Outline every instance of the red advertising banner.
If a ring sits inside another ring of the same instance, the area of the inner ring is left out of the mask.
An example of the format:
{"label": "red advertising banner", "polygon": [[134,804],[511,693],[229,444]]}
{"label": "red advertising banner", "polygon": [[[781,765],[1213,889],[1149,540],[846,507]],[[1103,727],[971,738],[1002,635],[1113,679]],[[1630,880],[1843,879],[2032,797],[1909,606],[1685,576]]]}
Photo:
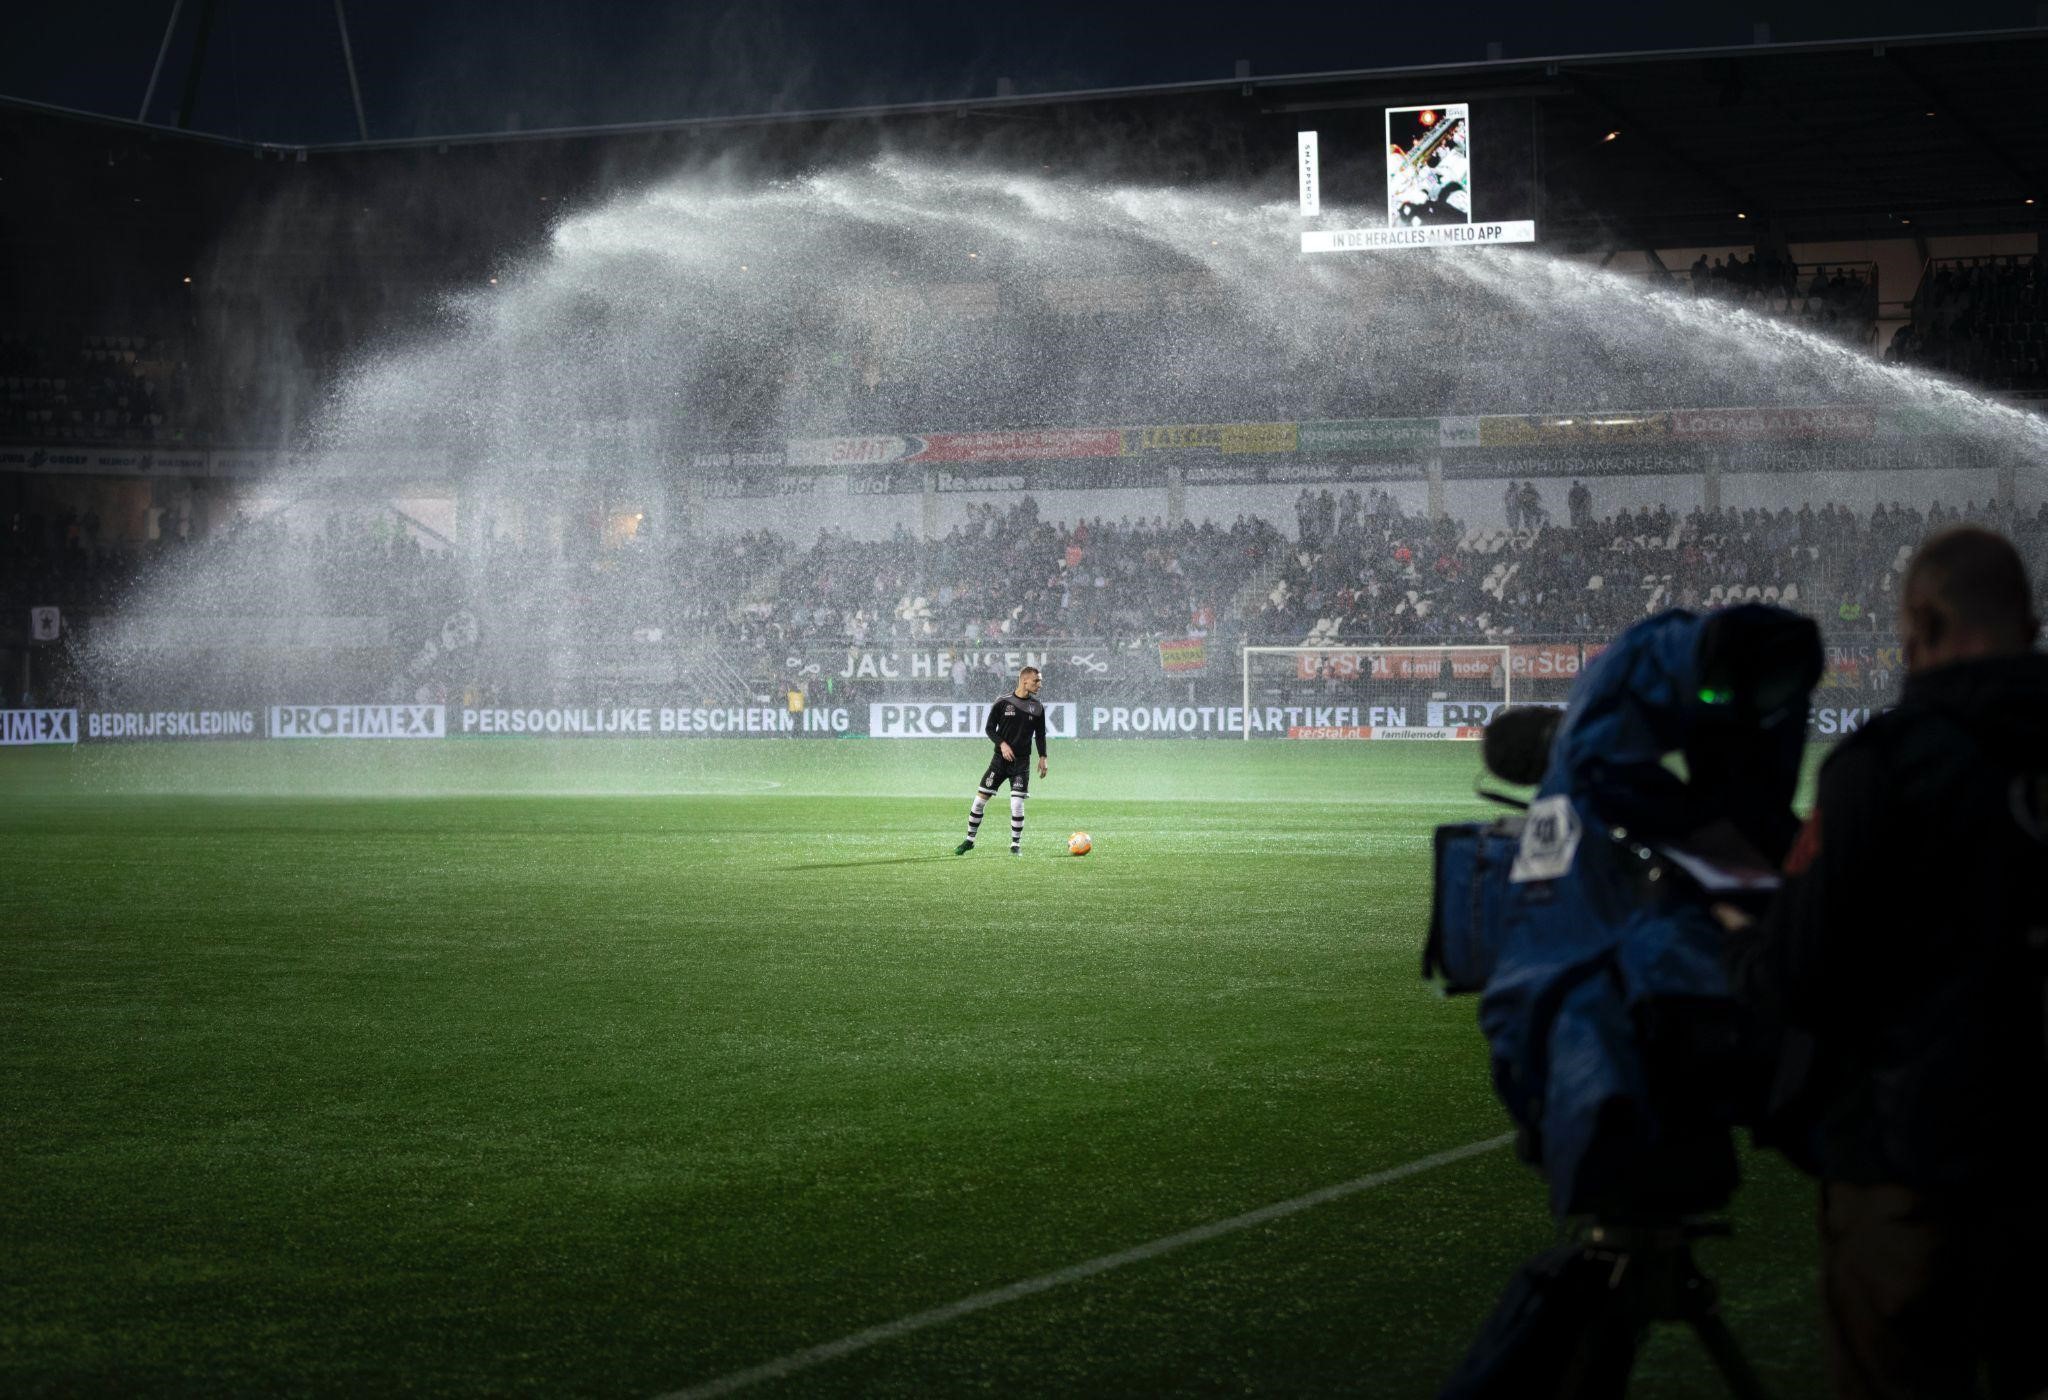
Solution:
{"label": "red advertising banner", "polygon": [[1578,643],[1516,644],[1510,648],[1510,667],[1512,676],[1518,680],[1576,677],[1581,667],[1581,649]]}
{"label": "red advertising banner", "polygon": [[1865,407],[1806,407],[1802,408],[1721,408],[1673,410],[1669,415],[1671,437],[1697,441],[1867,440],[1874,434],[1878,411]]}
{"label": "red advertising banner", "polygon": [[1499,677],[1502,666],[1502,658],[1496,653],[1464,653],[1454,652],[1449,654],[1450,671],[1453,679],[1478,680],[1492,680]]}
{"label": "red advertising banner", "polygon": [[1320,679],[1355,680],[1361,674],[1364,658],[1357,654],[1345,654],[1327,655],[1305,651],[1296,653],[1297,679],[1311,681]]}
{"label": "red advertising banner", "polygon": [[1490,680],[1498,674],[1501,659],[1496,651],[1451,652],[1397,651],[1330,654],[1305,651],[1297,653],[1297,680],[1355,680],[1368,673],[1373,679],[1442,679],[1447,660],[1452,678],[1465,680]]}

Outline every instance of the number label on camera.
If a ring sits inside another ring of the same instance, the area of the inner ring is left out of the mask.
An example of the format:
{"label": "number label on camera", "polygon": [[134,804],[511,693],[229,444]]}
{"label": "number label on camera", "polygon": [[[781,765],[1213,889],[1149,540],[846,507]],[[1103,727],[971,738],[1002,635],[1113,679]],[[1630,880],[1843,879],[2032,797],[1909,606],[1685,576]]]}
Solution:
{"label": "number label on camera", "polygon": [[1581,826],[1568,797],[1560,794],[1536,800],[1529,808],[1509,879],[1513,884],[1558,879],[1570,871],[1581,835]]}

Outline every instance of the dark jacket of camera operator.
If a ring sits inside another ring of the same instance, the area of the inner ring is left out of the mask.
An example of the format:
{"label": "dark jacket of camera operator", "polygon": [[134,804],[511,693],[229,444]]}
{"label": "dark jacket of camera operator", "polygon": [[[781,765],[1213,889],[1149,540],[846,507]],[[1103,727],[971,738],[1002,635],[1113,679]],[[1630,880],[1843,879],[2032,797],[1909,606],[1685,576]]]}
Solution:
{"label": "dark jacket of camera operator", "polygon": [[2029,1394],[2048,1382],[2048,1364],[2022,1313],[2039,1305],[2047,1237],[2040,1185],[2048,1166],[2048,1048],[2044,1047],[2042,951],[2029,945],[2029,929],[2048,925],[2048,846],[2042,845],[2044,774],[2048,774],[2048,657],[2030,650],[2038,629],[2019,556],[2000,536],[1964,527],[1931,537],[1913,559],[1902,594],[1901,627],[1907,673],[1900,704],[1842,743],[1823,766],[1817,807],[1786,862],[1787,882],[1763,920],[1732,932],[1728,959],[1739,994],[1784,1036],[1777,1085],[1759,1136],[1822,1179],[1823,1282],[1831,1362],[1841,1395],[1973,1394],[1977,1363],[1990,1360],[1995,1394]]}
{"label": "dark jacket of camera operator", "polygon": [[[1959,662],[1909,676],[1898,708],[1876,718],[1837,748],[1822,771],[1819,802],[1787,865],[1794,876],[1755,934],[1740,938],[1736,977],[1745,997],[1795,1034],[1778,1116],[1789,1130],[1810,1129],[1804,1142],[1783,1143],[1801,1164],[1830,1179],[1952,1187],[1975,1185],[2008,1170],[2048,1174],[2048,1159],[2020,1160],[2012,1155],[2032,1117],[2017,1094],[2030,1074],[2037,1085],[2043,1046],[2020,1039],[2029,1017],[2039,1020],[2038,985],[2031,1005],[2017,1005],[2026,981],[2013,959],[2010,901],[2024,893],[2015,886],[2041,879],[2048,849],[2028,858],[2011,834],[2010,788],[2020,772],[2048,772],[2048,655],[2026,655]],[[1999,1000],[2011,996],[2017,1003],[1996,1014]]]}

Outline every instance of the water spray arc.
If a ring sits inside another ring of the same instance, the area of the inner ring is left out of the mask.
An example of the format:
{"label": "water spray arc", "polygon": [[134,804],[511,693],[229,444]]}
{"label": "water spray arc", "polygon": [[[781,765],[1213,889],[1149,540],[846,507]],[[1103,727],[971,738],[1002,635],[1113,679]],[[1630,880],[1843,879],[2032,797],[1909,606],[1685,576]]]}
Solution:
{"label": "water spray arc", "polygon": [[[795,179],[754,183],[722,169],[697,170],[561,218],[541,252],[447,304],[448,329],[368,353],[334,386],[307,451],[264,487],[299,533],[325,528],[319,516],[370,468],[387,481],[391,507],[432,527],[405,533],[436,559],[403,607],[401,630],[429,635],[459,609],[473,612],[487,646],[528,639],[514,669],[551,675],[546,653],[596,629],[689,629],[739,589],[774,586],[767,561],[677,560],[708,491],[694,460],[745,462],[760,445],[949,431],[1070,430],[1472,414],[1613,415],[1669,406],[1874,405],[1925,412],[1984,460],[2040,462],[2048,432],[2040,418],[1788,325],[1722,305],[1661,293],[1571,260],[1515,249],[1413,251],[1358,258],[1303,257],[1293,249],[1293,203],[1252,204],[1236,191],[1064,181],[1044,174],[892,157]],[[150,614],[234,613],[260,585],[266,611],[349,618],[392,607],[273,537],[253,555],[228,542],[157,574],[137,609]],[[760,503],[755,528],[913,524],[883,498]],[[428,519],[404,503],[407,475],[454,481],[454,517]],[[109,647],[89,661],[115,683],[134,658]],[[588,581],[608,570],[606,595],[631,605],[594,615]],[[395,678],[364,673],[357,688],[382,695]],[[638,558],[607,548],[631,534],[647,545]]]}

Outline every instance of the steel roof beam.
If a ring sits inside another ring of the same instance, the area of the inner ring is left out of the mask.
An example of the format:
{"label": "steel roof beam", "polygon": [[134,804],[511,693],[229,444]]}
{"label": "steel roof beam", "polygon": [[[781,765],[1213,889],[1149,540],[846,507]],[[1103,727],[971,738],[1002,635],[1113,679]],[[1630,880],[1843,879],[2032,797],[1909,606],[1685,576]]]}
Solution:
{"label": "steel roof beam", "polygon": [[1674,146],[1668,137],[1662,135],[1643,118],[1629,112],[1597,89],[1582,74],[1561,70],[1560,75],[1572,88],[1576,97],[1590,106],[1626,139],[1631,136],[1725,198],[1732,211],[1745,213],[1754,219],[1768,206],[1754,193],[1739,189],[1722,173],[1708,166],[1698,158]]}
{"label": "steel roof beam", "polygon": [[[1953,101],[1943,89],[1903,55],[1892,51],[1891,46],[1880,44],[1873,47],[1873,56],[1883,63],[1935,110],[1945,115],[1962,113],[1968,109]],[[2030,169],[1993,133],[1995,128],[1987,121],[1972,129],[1969,140],[2016,181],[2019,195],[2032,195],[2041,186],[2038,172]]]}

